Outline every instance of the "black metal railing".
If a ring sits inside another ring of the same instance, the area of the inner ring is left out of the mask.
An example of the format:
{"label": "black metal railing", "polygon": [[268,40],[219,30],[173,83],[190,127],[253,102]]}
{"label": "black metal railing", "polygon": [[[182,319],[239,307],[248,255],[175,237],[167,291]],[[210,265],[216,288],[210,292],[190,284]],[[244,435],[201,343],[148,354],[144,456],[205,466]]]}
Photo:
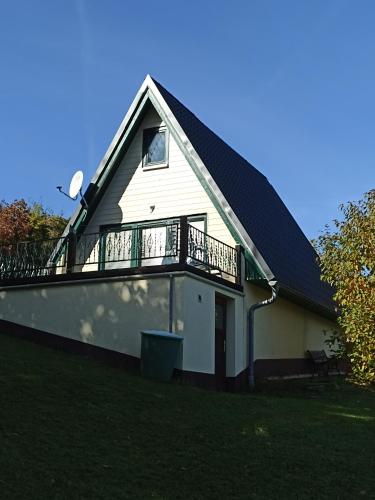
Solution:
{"label": "black metal railing", "polygon": [[86,267],[94,265],[98,265],[101,269],[121,267],[121,264],[127,264],[135,267],[143,265],[152,265],[172,263],[173,261],[177,262],[179,249],[179,223],[165,224],[158,226],[154,225],[131,228],[104,231],[100,233],[83,234],[77,239],[75,265]]}
{"label": "black metal railing", "polygon": [[197,265],[211,272],[216,272],[218,274],[224,274],[236,278],[238,275],[238,262],[237,249],[230,246],[212,237],[193,226],[189,225],[188,230],[188,259],[192,260],[187,262],[192,265]]}
{"label": "black metal railing", "polygon": [[73,232],[69,233],[66,237],[52,240],[19,243],[0,247],[0,280],[8,280],[68,273],[126,268],[135,268],[176,264],[185,264],[231,281],[240,282],[241,253],[239,248],[232,247],[212,237],[188,223],[187,217],[183,217],[170,223],[143,225],[130,225],[125,228],[113,229],[96,233],[78,235]]}
{"label": "black metal railing", "polygon": [[19,278],[43,276],[56,273],[60,270],[61,273],[66,267],[66,261],[67,247],[65,238],[57,238],[45,240],[19,242],[6,245],[0,246],[0,279],[15,279]]}

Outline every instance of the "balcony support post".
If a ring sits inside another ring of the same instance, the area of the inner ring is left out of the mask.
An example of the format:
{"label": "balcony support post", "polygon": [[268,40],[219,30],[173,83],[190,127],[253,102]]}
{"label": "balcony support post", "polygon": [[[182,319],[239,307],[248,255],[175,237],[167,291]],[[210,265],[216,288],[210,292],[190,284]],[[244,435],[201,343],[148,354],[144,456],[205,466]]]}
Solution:
{"label": "balcony support post", "polygon": [[69,233],[67,237],[67,267],[66,271],[68,275],[74,272],[74,268],[76,259],[76,252],[77,240],[76,233],[73,227],[71,226],[70,225],[69,232]]}
{"label": "balcony support post", "polygon": [[182,216],[184,217],[180,217],[180,251],[179,260],[180,264],[185,264],[187,260],[188,256],[188,246],[189,230],[187,218],[186,216]]}
{"label": "balcony support post", "polygon": [[244,253],[244,249],[241,244],[236,244],[235,249],[236,247],[236,259],[237,271],[235,279],[236,280],[236,284],[243,285],[245,277],[244,274],[245,270]]}

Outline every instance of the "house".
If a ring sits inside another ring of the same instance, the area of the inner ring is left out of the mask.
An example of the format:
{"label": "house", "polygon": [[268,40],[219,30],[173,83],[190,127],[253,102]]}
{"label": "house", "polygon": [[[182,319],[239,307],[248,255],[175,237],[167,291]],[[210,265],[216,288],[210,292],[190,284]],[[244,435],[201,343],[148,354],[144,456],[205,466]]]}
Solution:
{"label": "house", "polygon": [[17,245],[3,249],[0,258],[0,326],[17,334],[39,338],[80,351],[112,356],[125,364],[137,366],[140,355],[140,332],[145,328],[172,331],[184,337],[182,354],[177,368],[184,377],[196,383],[237,388],[247,383],[247,376],[263,377],[306,373],[312,370],[305,351],[324,348],[324,330],[334,330],[336,315],[331,288],[321,281],[315,251],[268,180],[205,125],[157,81],[147,76],[112,141],[60,241]]}

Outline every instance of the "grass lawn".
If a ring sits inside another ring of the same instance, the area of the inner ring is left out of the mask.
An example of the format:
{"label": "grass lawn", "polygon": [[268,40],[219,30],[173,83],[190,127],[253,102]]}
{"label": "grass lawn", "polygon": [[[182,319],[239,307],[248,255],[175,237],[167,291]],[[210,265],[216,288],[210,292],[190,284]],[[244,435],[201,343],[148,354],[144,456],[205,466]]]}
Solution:
{"label": "grass lawn", "polygon": [[320,392],[311,389],[311,380],[276,384],[252,394],[228,394],[211,392],[177,384],[156,383],[94,361],[56,351],[0,334],[0,499],[162,499],[232,499],[348,499],[375,498],[375,394],[336,380],[328,382],[326,390]]}

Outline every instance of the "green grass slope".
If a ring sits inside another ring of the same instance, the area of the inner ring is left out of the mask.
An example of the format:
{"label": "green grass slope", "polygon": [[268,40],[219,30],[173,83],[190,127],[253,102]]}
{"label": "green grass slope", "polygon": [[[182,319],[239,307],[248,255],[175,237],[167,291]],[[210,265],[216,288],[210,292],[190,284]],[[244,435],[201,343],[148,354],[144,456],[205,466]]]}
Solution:
{"label": "green grass slope", "polygon": [[0,334],[0,499],[216,499],[342,499],[375,498],[375,396],[373,392],[362,390],[341,382],[330,382],[322,393],[310,389],[311,381],[278,384],[253,394],[228,394],[211,392],[177,384],[164,384],[146,380],[118,369],[73,355],[69,355]]}

